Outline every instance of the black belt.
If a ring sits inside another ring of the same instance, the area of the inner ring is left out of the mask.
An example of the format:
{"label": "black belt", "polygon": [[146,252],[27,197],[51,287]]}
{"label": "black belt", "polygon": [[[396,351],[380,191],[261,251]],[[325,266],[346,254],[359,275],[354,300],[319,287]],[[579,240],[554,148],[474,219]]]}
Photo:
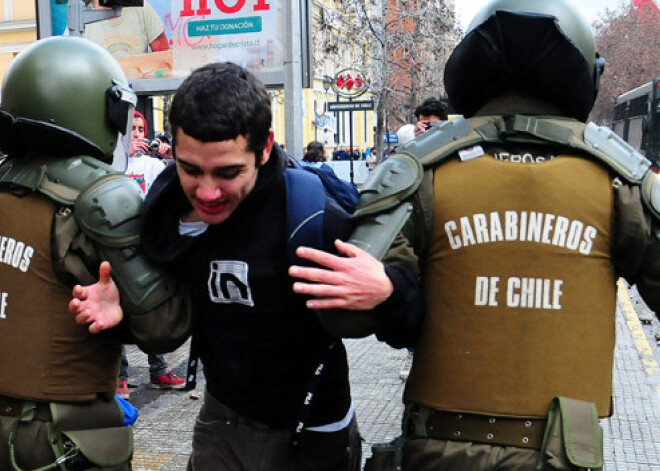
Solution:
{"label": "black belt", "polygon": [[[418,430],[425,430],[426,435],[430,438],[444,440],[473,442],[493,445],[537,449],[541,448],[547,421],[546,419],[517,418],[466,413],[440,411],[427,409],[417,417],[427,416],[424,427],[414,427]],[[425,408],[418,406],[413,406],[413,410],[420,412]],[[414,421],[417,414],[413,413],[410,419]]]}
{"label": "black belt", "polygon": [[26,402],[32,402],[35,406],[33,418],[38,420],[47,421],[51,421],[52,417],[49,404],[48,402],[34,402],[0,395],[0,416],[20,417],[23,413],[23,409]]}

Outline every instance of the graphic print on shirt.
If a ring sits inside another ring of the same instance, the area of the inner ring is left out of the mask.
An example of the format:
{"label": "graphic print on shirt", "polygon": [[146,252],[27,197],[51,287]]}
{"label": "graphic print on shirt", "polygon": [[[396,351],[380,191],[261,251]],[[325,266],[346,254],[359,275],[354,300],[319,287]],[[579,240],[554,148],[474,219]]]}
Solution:
{"label": "graphic print on shirt", "polygon": [[248,280],[248,267],[247,263],[239,261],[226,261],[216,260],[210,262],[210,272],[208,282],[209,296],[212,302],[223,304],[241,304],[253,307],[254,303],[251,292]]}
{"label": "graphic print on shirt", "polygon": [[127,174],[136,181],[142,190],[143,193],[146,193],[146,182],[145,175],[143,174],[136,174],[130,173],[132,174]]}

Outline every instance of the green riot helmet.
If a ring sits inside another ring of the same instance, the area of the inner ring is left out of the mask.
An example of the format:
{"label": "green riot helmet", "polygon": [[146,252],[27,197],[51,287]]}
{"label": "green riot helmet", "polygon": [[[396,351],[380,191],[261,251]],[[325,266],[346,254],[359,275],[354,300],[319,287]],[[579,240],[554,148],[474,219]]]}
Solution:
{"label": "green riot helmet", "polygon": [[[91,41],[81,38],[57,36],[38,41],[20,53],[7,70],[2,87],[0,102],[0,135],[7,139],[11,153],[19,157],[34,151],[65,156],[79,154],[87,154],[110,164],[121,133],[128,136],[137,98],[129,86],[125,75],[118,63],[108,52]],[[11,130],[7,132],[7,122],[11,122]]]}
{"label": "green riot helmet", "polygon": [[594,36],[589,24],[568,0],[493,0],[476,14],[469,26],[465,36],[452,53],[446,65],[444,77],[447,94],[454,109],[467,117],[474,115],[488,100],[509,91],[518,91],[555,105],[566,115],[585,122],[595,102],[598,89],[598,83],[605,61],[597,61]]}

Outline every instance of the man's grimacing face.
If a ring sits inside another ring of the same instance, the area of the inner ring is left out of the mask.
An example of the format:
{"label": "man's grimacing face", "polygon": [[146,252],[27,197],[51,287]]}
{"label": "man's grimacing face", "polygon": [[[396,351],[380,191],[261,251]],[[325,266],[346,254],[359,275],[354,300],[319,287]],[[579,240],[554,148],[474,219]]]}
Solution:
{"label": "man's grimacing face", "polygon": [[[246,137],[241,135],[231,140],[208,142],[202,142],[186,134],[180,127],[176,136],[176,167],[181,186],[193,209],[190,213],[184,216],[183,220],[188,222],[201,221],[212,225],[224,223],[254,188],[258,175],[254,152],[248,150]],[[262,166],[268,161],[274,141],[274,135],[271,131],[266,145],[260,157]]]}

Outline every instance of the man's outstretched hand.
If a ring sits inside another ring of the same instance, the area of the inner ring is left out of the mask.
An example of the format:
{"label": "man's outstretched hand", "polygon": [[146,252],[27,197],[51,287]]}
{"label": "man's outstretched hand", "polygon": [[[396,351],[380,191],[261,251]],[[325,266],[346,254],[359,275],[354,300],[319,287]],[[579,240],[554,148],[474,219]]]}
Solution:
{"label": "man's outstretched hand", "polygon": [[298,256],[316,263],[326,268],[291,266],[289,272],[290,276],[304,280],[295,282],[293,286],[294,292],[315,297],[306,301],[307,307],[311,309],[329,309],[336,308],[352,310],[369,310],[386,300],[393,293],[393,286],[385,271],[383,264],[367,252],[352,244],[337,240],[335,244],[339,252],[345,256],[338,256],[322,251],[307,247],[300,247],[295,251]]}
{"label": "man's outstretched hand", "polygon": [[73,299],[69,302],[69,310],[76,315],[75,321],[79,324],[89,324],[89,333],[96,333],[114,327],[120,323],[123,318],[123,312],[119,303],[119,292],[111,276],[111,264],[105,260],[99,267],[99,282],[87,286],[75,285],[72,292]]}

